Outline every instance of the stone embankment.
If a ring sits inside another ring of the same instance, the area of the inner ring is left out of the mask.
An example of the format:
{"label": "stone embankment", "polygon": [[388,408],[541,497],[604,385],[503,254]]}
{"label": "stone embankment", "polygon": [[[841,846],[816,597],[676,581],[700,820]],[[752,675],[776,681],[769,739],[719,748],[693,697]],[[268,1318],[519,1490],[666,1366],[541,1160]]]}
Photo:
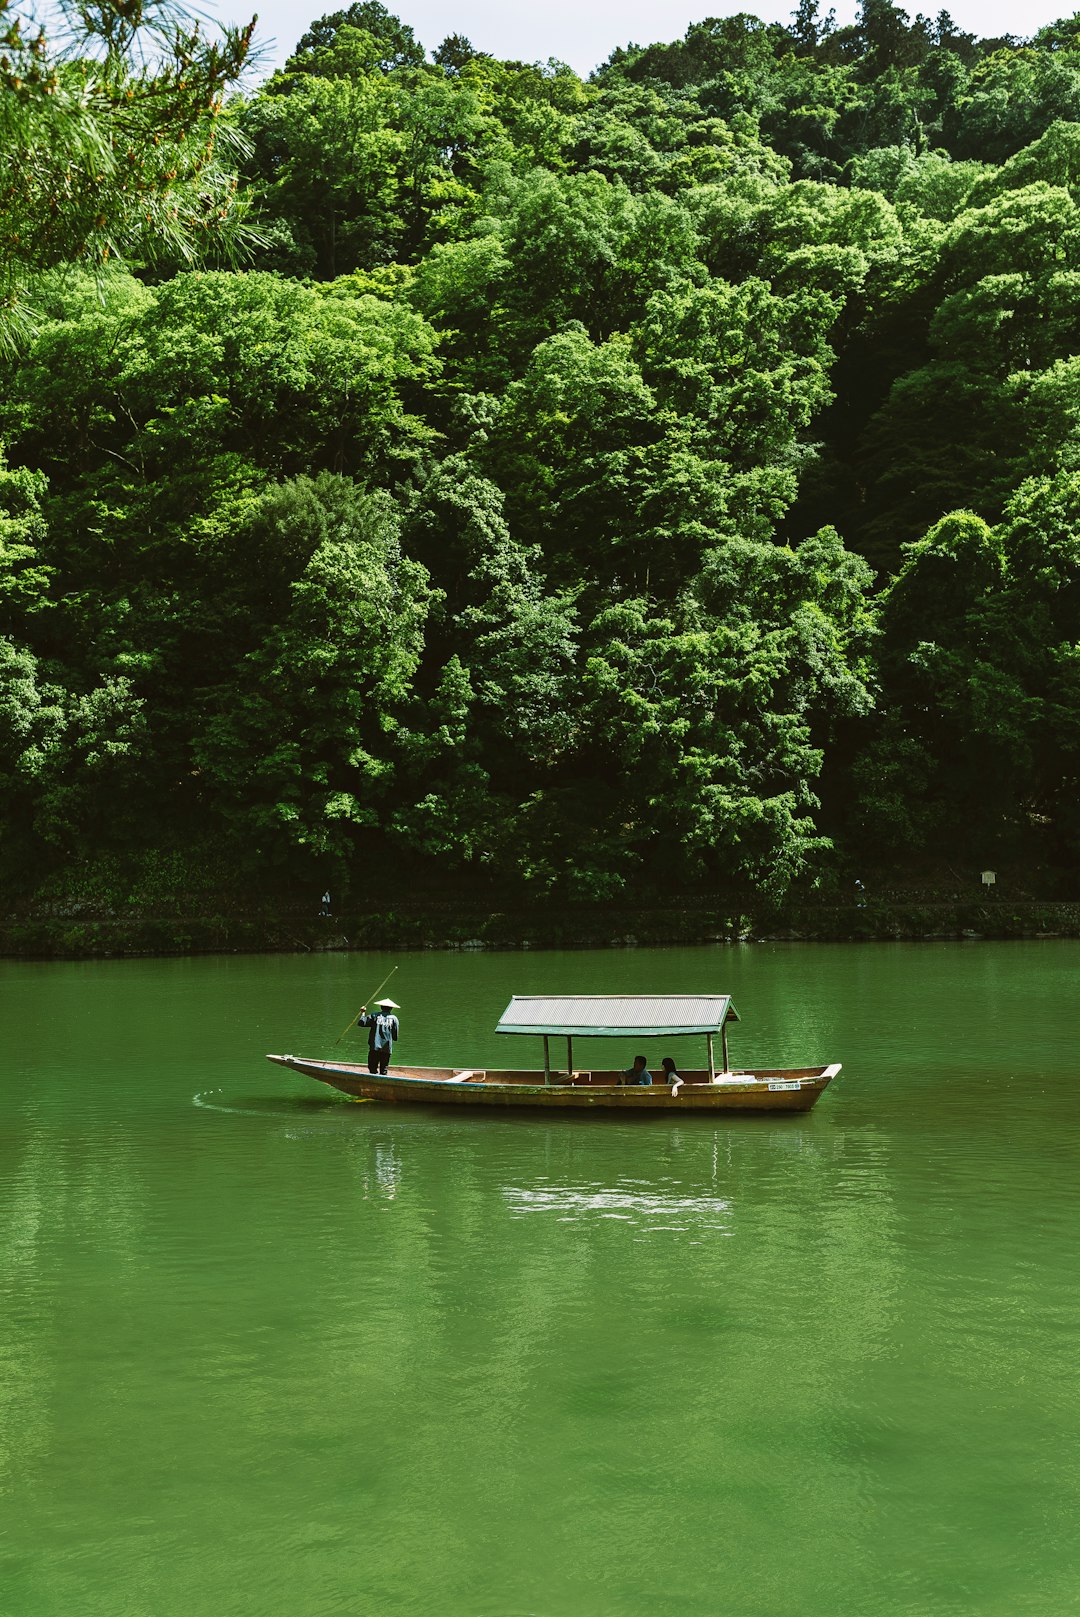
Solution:
{"label": "stone embankment", "polygon": [[1080,937],[1080,902],[976,901],[877,902],[869,899],[855,904],[805,904],[767,913],[699,902],[654,906],[571,906],[494,909],[448,904],[416,904],[328,917],[294,910],[183,916],[57,913],[0,916],[0,956],[30,958],[123,957],[215,953],[422,949],[504,949],[655,946],[675,944],[730,944],[753,941],[914,941]]}

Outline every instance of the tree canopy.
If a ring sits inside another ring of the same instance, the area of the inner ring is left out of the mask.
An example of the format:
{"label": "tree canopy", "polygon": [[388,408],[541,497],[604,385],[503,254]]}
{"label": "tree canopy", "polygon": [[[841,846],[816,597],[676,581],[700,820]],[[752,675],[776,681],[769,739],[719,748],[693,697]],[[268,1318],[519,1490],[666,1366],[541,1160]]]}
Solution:
{"label": "tree canopy", "polygon": [[453,34],[428,59],[410,28],[373,0],[312,20],[280,73],[233,94],[251,31],[211,40],[169,11],[78,7],[60,45],[28,27],[0,0],[0,786],[5,878],[139,846],[227,849],[237,871],[341,881],[368,867],[565,898],[708,890],[779,897],[856,859],[1029,849],[1066,861],[1076,849],[1080,638],[1080,26],[1072,18],[1027,40],[985,39],[874,0],[845,28],[801,0],[787,28],[744,15],[695,23],[679,41],[621,48],[586,82],[561,63],[501,62]]}

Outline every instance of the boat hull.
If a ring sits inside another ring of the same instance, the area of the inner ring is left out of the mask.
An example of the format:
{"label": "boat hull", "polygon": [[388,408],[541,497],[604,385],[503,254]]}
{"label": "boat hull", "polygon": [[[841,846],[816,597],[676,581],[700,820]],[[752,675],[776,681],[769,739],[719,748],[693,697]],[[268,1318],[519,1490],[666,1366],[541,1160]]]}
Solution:
{"label": "boat hull", "polygon": [[642,1086],[618,1084],[614,1073],[577,1073],[570,1082],[565,1074],[554,1074],[547,1084],[542,1073],[444,1068],[396,1067],[385,1076],[371,1074],[365,1066],[284,1055],[268,1055],[269,1061],[322,1082],[353,1098],[401,1104],[624,1111],[638,1113],[702,1111],[765,1112],[808,1112],[841,1069],[840,1063],[815,1068],[763,1069],[755,1073],[732,1073],[710,1082],[707,1074],[688,1074],[676,1095],[665,1083]]}

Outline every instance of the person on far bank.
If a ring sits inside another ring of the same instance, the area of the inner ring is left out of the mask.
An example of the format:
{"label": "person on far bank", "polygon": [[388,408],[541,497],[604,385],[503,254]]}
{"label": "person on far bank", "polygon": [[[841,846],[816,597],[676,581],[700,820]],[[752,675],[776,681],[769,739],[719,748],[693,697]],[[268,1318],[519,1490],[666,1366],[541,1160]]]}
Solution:
{"label": "person on far bank", "polygon": [[366,1005],[362,1009],[355,1026],[366,1028],[368,1032],[368,1069],[370,1073],[386,1074],[394,1045],[400,1035],[399,1021],[394,1012],[401,1007],[388,998],[379,1002],[377,1012],[368,1015]]}
{"label": "person on far bank", "polygon": [[643,1055],[637,1055],[631,1068],[624,1071],[621,1075],[620,1083],[651,1086],[653,1082],[652,1075],[647,1069],[647,1057]]}

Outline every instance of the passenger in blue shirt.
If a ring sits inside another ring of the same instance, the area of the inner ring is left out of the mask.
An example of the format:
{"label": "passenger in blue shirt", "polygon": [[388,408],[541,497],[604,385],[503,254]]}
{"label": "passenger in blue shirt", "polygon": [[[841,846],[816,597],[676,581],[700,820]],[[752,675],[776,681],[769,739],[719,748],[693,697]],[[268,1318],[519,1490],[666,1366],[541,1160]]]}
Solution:
{"label": "passenger in blue shirt", "polygon": [[620,1083],[651,1086],[653,1082],[652,1075],[647,1069],[647,1058],[644,1054],[635,1057],[633,1066],[622,1073]]}

